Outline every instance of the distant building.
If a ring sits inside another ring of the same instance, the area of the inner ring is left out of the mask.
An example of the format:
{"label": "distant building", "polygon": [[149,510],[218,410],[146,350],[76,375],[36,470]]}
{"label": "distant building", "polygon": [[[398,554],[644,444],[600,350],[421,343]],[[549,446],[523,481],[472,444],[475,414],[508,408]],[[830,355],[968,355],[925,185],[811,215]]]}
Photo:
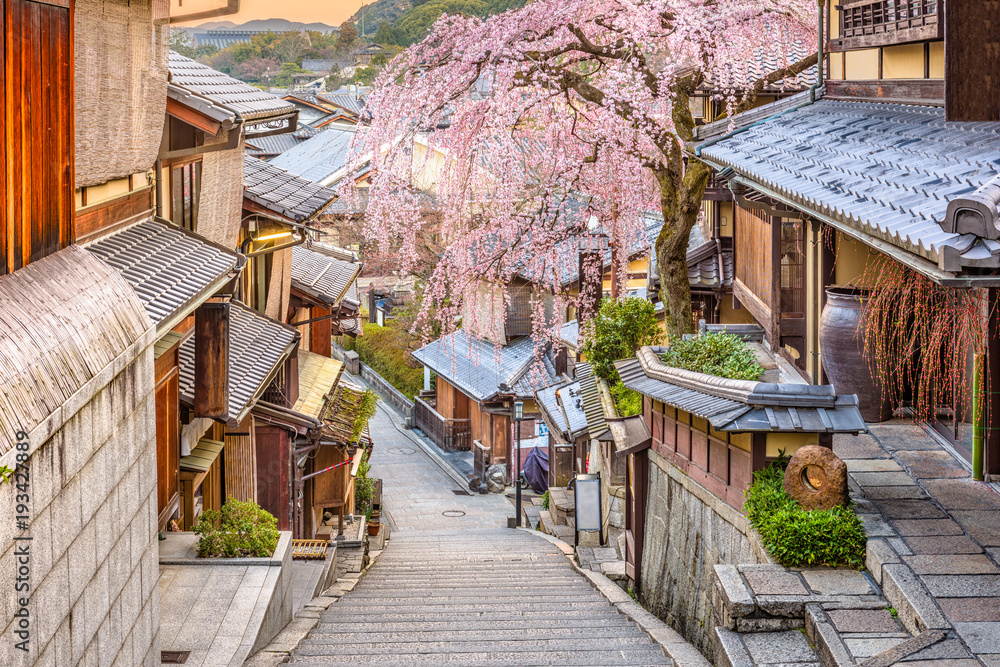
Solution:
{"label": "distant building", "polygon": [[332,71],[333,67],[339,65],[338,60],[334,59],[303,59],[301,67],[306,70],[319,74],[328,74]]}
{"label": "distant building", "polygon": [[358,66],[365,67],[369,65],[374,58],[378,55],[385,53],[385,48],[378,44],[370,43],[351,52],[351,56],[353,61],[354,66]]}
{"label": "distant building", "polygon": [[255,36],[273,32],[280,33],[289,31],[255,30],[210,30],[205,33],[198,33],[194,34],[196,46],[207,45],[214,46],[221,50],[238,43],[249,42]]}

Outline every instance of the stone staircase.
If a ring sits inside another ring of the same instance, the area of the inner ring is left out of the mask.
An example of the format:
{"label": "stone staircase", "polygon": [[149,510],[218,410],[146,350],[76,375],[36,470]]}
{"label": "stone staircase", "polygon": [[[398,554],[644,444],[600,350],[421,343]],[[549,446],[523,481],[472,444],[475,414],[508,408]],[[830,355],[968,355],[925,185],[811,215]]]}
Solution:
{"label": "stone staircase", "polygon": [[976,664],[968,650],[951,633],[912,621],[908,608],[895,609],[887,598],[896,599],[892,590],[885,596],[871,576],[859,571],[832,568],[792,569],[776,565],[717,565],[713,604],[718,625],[715,629],[714,655],[716,667],[740,667],[746,665],[775,665],[808,667],[887,667],[902,662],[921,666],[960,667]]}
{"label": "stone staircase", "polygon": [[396,533],[391,544],[353,590],[323,613],[319,623],[293,654],[290,664],[303,665],[379,664],[384,665],[439,665],[448,662],[465,665],[671,665],[660,646],[622,614],[570,566],[564,555],[554,545],[524,532],[499,529],[430,533]]}
{"label": "stone staircase", "polygon": [[[624,550],[624,532],[610,524],[607,528],[607,540],[604,546],[600,546],[600,540],[596,533],[580,533],[577,554],[578,561],[581,567],[603,574],[623,587],[627,586],[628,579],[625,573]],[[570,545],[574,545],[575,512],[574,491],[560,488],[549,488],[550,497],[549,510],[540,510],[538,528],[542,532],[553,536]]]}

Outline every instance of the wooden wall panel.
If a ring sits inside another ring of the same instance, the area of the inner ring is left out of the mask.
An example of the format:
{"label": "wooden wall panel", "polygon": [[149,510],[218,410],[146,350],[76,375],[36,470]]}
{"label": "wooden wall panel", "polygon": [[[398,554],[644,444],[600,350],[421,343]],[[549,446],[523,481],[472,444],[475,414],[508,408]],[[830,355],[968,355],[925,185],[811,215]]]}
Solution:
{"label": "wooden wall panel", "polygon": [[0,258],[0,274],[8,273],[64,248],[71,243],[74,200],[72,155],[73,149],[72,8],[21,0],[6,0],[1,20],[3,36],[0,91],[3,109],[0,122],[4,166],[0,186],[4,198],[0,213],[0,237],[3,251]]}
{"label": "wooden wall panel", "polygon": [[736,248],[735,269],[737,279],[748,290],[769,308],[771,308],[773,271],[772,270],[772,232],[768,217],[762,213],[736,206],[735,215],[736,221],[734,247]]}
{"label": "wooden wall panel", "polygon": [[258,504],[277,518],[279,530],[290,530],[289,485],[291,447],[289,434],[281,428],[257,424],[254,433],[257,458],[257,486]]}
{"label": "wooden wall panel", "polygon": [[[172,502],[179,491],[179,371],[176,365],[176,356],[174,355],[175,364],[158,374],[154,397],[156,416],[157,495],[158,513],[162,513]],[[169,355],[164,355],[161,359],[169,359]]]}
{"label": "wooden wall panel", "polygon": [[[332,319],[324,319],[313,323],[311,333],[311,351],[325,357],[331,357],[332,349]],[[317,306],[313,306],[311,310],[313,318],[327,316],[331,314],[331,309]]]}
{"label": "wooden wall panel", "polygon": [[225,487],[226,495],[241,501],[256,501],[257,497],[256,488],[256,460],[255,451],[252,435],[252,416],[247,416],[244,422],[231,431],[227,429],[224,436],[225,468]]}
{"label": "wooden wall panel", "polygon": [[946,116],[949,121],[1000,121],[1000,0],[948,0],[943,4],[946,13],[945,30],[945,82]]}
{"label": "wooden wall panel", "polygon": [[153,187],[146,187],[128,194],[78,211],[74,221],[75,242],[82,243],[95,239],[148,216],[153,212]]}

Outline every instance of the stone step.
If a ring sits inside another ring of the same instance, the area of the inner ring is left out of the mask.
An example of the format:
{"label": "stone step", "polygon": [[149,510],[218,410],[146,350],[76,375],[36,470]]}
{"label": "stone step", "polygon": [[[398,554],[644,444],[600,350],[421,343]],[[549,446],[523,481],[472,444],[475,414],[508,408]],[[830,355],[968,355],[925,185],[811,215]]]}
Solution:
{"label": "stone step", "polygon": [[[522,641],[472,642],[450,641],[431,644],[420,642],[402,642],[364,643],[352,644],[349,651],[356,655],[377,656],[390,656],[404,654],[486,654],[500,652],[511,654],[521,653],[582,652],[610,652],[624,650],[635,647],[640,651],[665,657],[660,648],[641,648],[648,645],[648,639],[642,640],[631,638],[618,638],[589,643],[582,643],[578,640],[526,640]],[[332,647],[336,649],[341,645],[318,643],[306,638],[301,643],[295,653],[302,656],[313,655],[328,656]]]}
{"label": "stone step", "polygon": [[411,602],[403,602],[397,603],[393,600],[382,600],[377,604],[358,604],[348,596],[343,599],[341,609],[334,613],[387,612],[405,610],[424,610],[429,612],[446,610],[464,613],[483,611],[505,611],[510,612],[554,610],[563,608],[568,609],[601,609],[608,604],[605,599],[577,600],[539,600],[480,602],[476,603],[470,602],[455,603],[446,599],[437,602],[422,604],[415,604]]}
{"label": "stone step", "polygon": [[494,627],[508,621],[513,623],[522,620],[536,621],[561,620],[575,623],[582,619],[589,620],[610,619],[624,619],[624,617],[612,608],[611,610],[589,607],[585,609],[557,609],[502,611],[498,610],[456,613],[444,611],[434,612],[420,609],[406,608],[390,611],[375,611],[366,613],[364,608],[340,615],[330,612],[323,615],[324,622],[335,623],[342,623],[347,619],[351,624],[411,622],[423,619],[429,622],[437,621],[450,622],[467,622],[471,624],[476,622],[492,621]]}
{"label": "stone step", "polygon": [[465,632],[492,631],[500,627],[506,630],[516,630],[567,629],[567,621],[572,620],[571,628],[635,628],[635,624],[616,612],[605,616],[582,616],[570,619],[562,615],[545,618],[504,618],[502,625],[495,619],[466,618],[460,621],[433,620],[381,621],[381,617],[369,621],[361,620],[351,624],[321,622],[316,625],[313,632],[318,635],[353,634],[360,631],[371,632]]}
{"label": "stone step", "polygon": [[648,635],[635,627],[623,625],[608,627],[510,628],[506,625],[494,624],[493,628],[448,630],[434,629],[415,630],[411,629],[399,631],[371,630],[340,633],[327,633],[315,628],[308,641],[315,644],[368,644],[408,642],[435,643],[458,642],[488,642],[574,639],[589,644],[598,639],[630,638],[647,642]]}
{"label": "stone step", "polygon": [[551,600],[584,597],[602,600],[603,598],[596,590],[585,584],[576,584],[572,586],[552,588],[552,593],[541,591],[537,588],[507,588],[496,586],[487,588],[469,589],[422,587],[418,590],[400,589],[371,589],[359,587],[355,588],[351,596],[353,600],[385,599],[387,591],[391,592],[393,597],[398,600],[412,599],[417,600],[431,600],[436,603],[439,598],[458,601],[477,600],[502,600],[506,601],[527,600]]}
{"label": "stone step", "polygon": [[[672,661],[667,658],[657,649],[613,651],[597,651],[570,653],[530,652],[511,654],[500,651],[483,654],[470,654],[461,657],[460,664],[464,667],[515,667],[533,665],[567,665],[595,667],[648,667],[656,665],[673,665]],[[442,664],[442,656],[416,653],[391,656],[373,655],[294,656],[288,664],[319,665],[369,664],[426,666]]]}

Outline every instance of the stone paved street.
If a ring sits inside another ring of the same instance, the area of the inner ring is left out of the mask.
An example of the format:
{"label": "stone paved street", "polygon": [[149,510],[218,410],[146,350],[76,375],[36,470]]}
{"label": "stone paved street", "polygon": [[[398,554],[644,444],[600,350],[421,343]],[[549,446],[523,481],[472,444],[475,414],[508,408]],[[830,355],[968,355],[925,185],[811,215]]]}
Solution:
{"label": "stone paved street", "polygon": [[383,478],[383,517],[393,528],[388,546],[355,589],[324,613],[319,623],[293,654],[291,664],[476,665],[670,665],[661,648],[576,572],[558,548],[540,537],[506,528],[507,517],[513,515],[512,505],[500,495],[466,495],[423,451],[401,426],[399,416],[381,403],[370,428],[376,446],[371,475]]}
{"label": "stone paved street", "polygon": [[[923,428],[909,422],[897,421],[871,425],[871,435],[836,438],[834,449],[847,462],[854,496],[870,537],[881,538],[869,541],[869,569],[873,569],[873,557],[878,554],[878,566],[890,570],[903,582],[907,599],[915,600],[913,613],[920,618],[920,626],[948,630],[962,642],[952,639],[909,659],[930,659],[932,654],[945,664],[960,666],[975,664],[969,657],[969,651],[985,664],[1000,665],[1000,568],[996,565],[1000,544],[1000,529],[996,519],[1000,506],[1000,496],[988,485],[972,481],[966,468]],[[954,649],[954,653],[939,656],[944,647]],[[913,573],[907,576],[904,566]]]}

